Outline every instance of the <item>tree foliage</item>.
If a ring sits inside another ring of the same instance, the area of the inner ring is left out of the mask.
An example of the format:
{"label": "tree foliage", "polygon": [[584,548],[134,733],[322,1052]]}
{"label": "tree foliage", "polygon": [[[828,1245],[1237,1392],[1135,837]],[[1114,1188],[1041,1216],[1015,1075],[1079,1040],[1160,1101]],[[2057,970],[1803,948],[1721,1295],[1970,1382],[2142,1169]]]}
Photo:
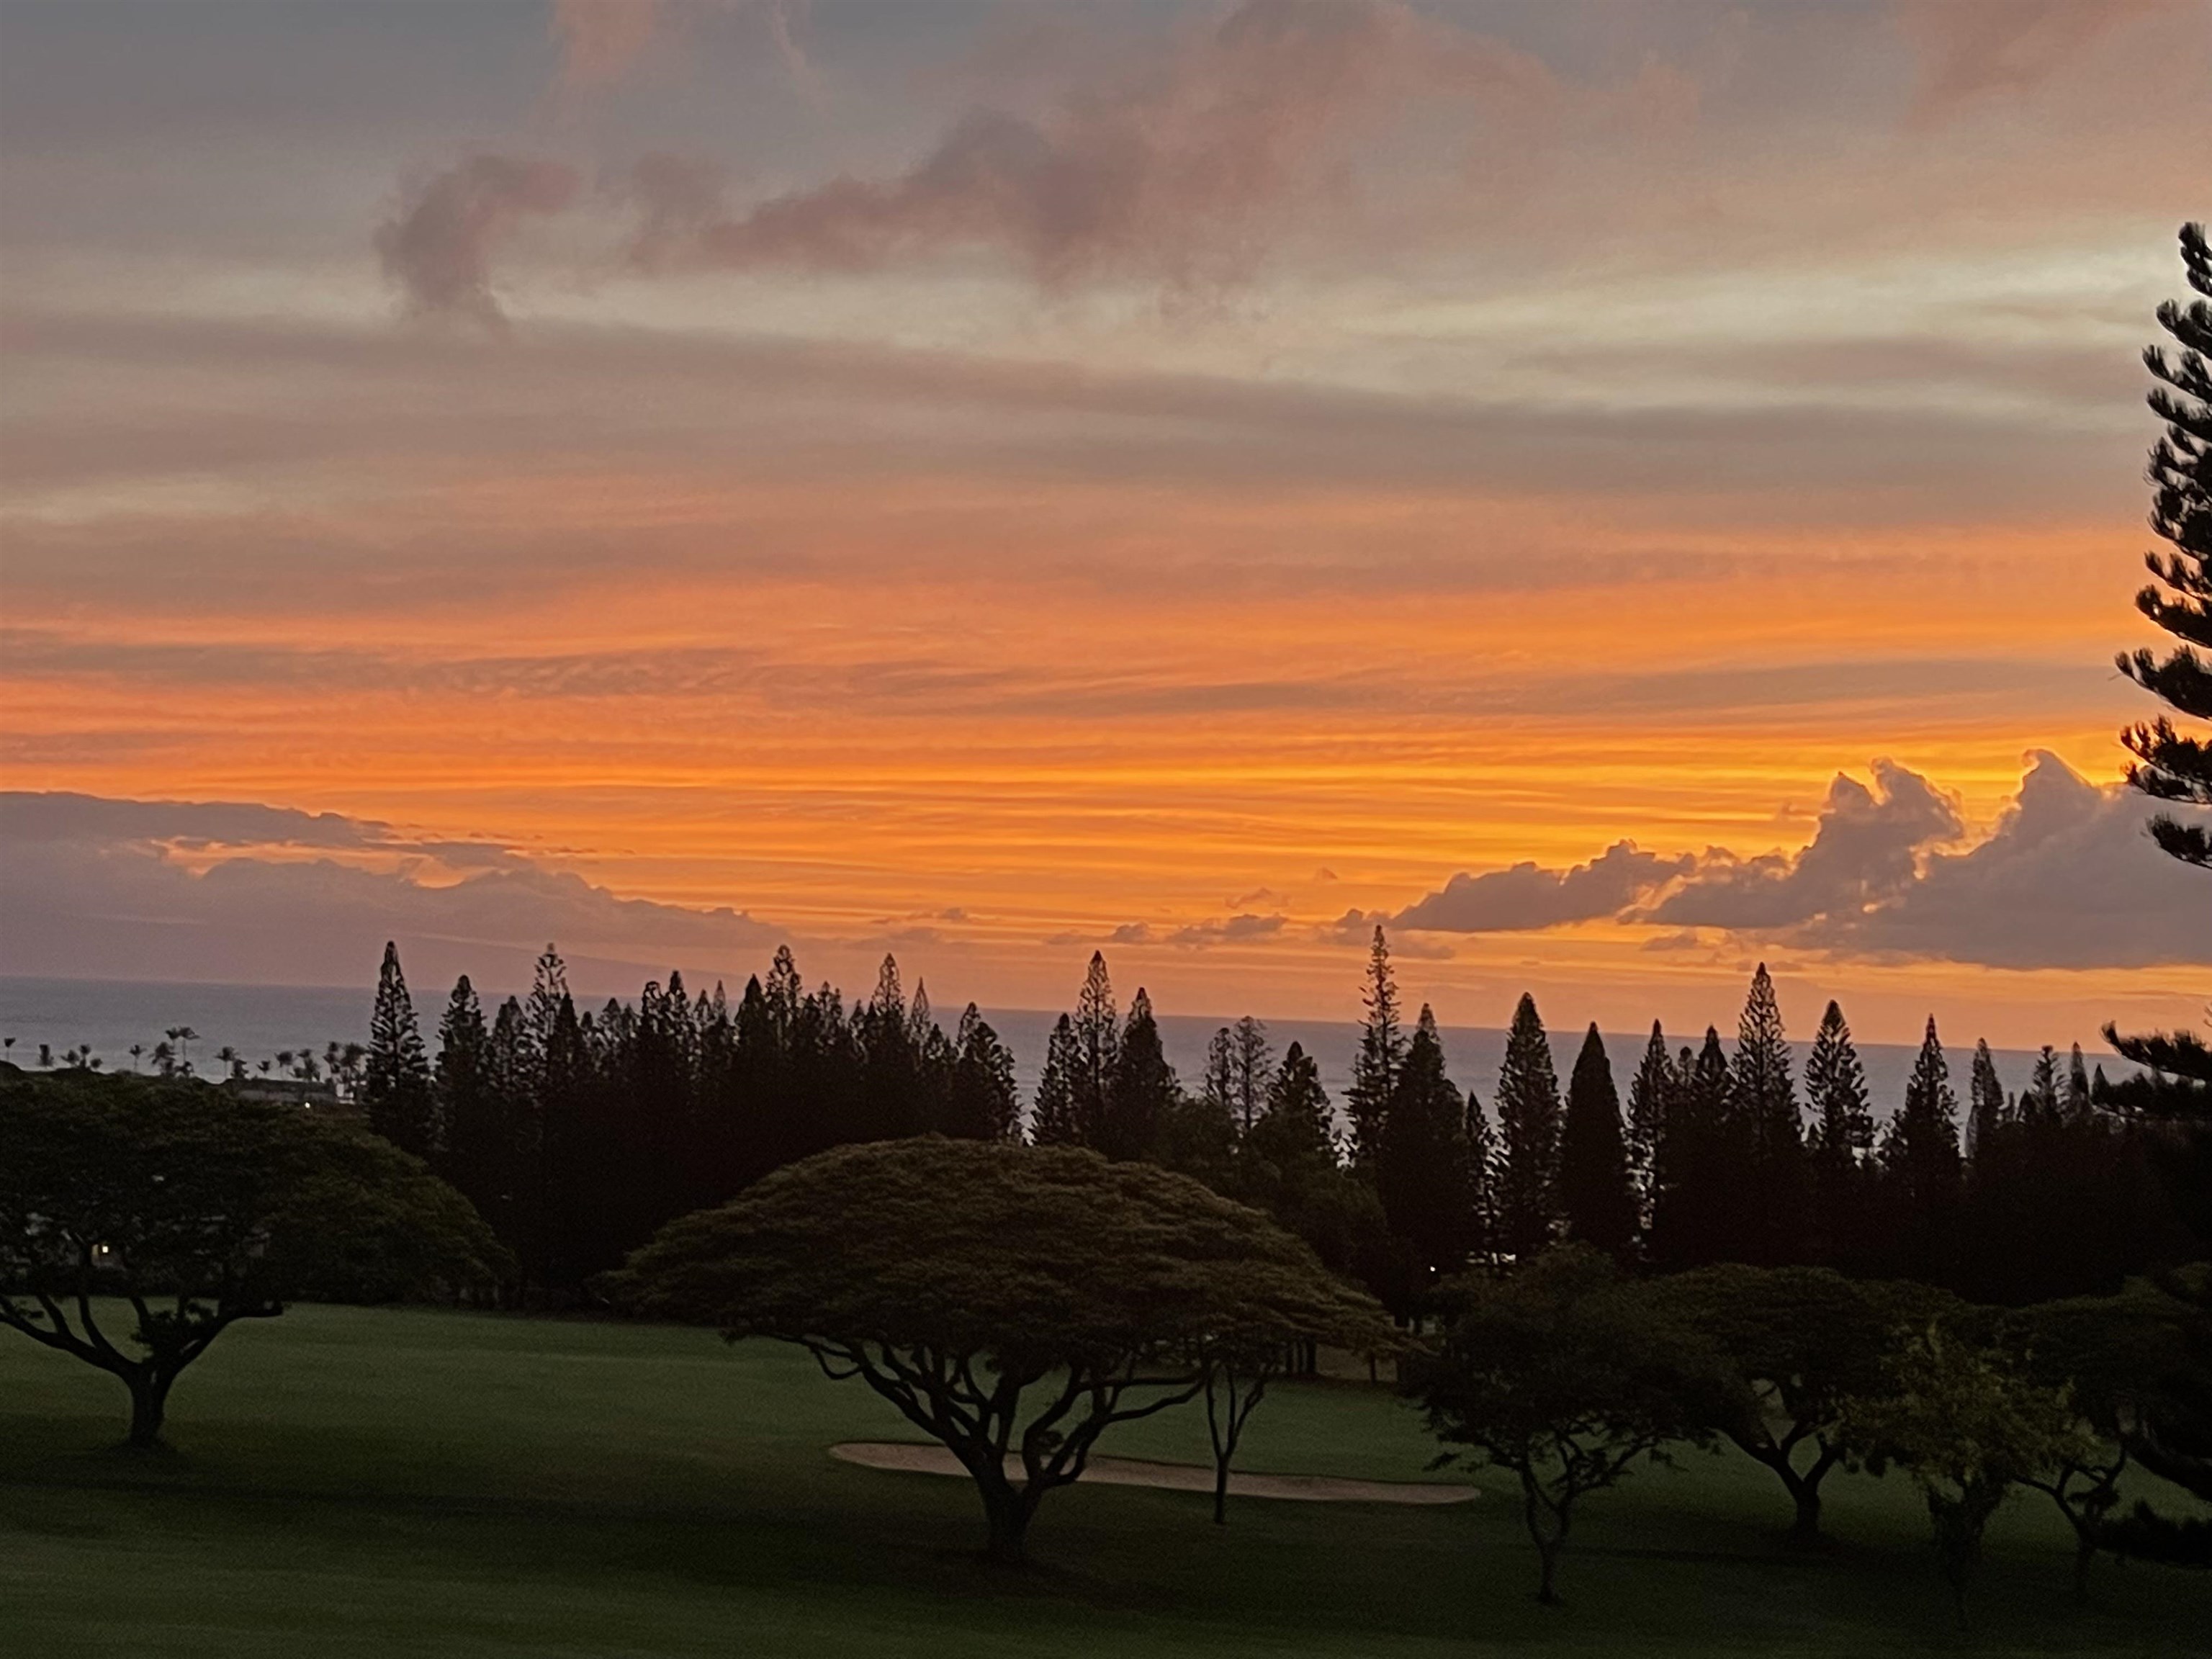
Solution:
{"label": "tree foliage", "polygon": [[1860,1455],[1846,1433],[1846,1408],[1854,1398],[1875,1398],[1885,1386],[1884,1364],[1900,1328],[1963,1313],[1963,1304],[1929,1286],[1849,1279],[1831,1269],[1798,1267],[1769,1267],[1730,1264],[1702,1268],[1658,1281],[1651,1291],[1660,1306],[1710,1340],[1723,1358],[1729,1388],[1725,1409],[1715,1425],[1744,1453],[1775,1473],[1793,1504],[1792,1538],[1802,1545],[1820,1537],[1821,1485],[1834,1468],[1856,1466]]}
{"label": "tree foliage", "polygon": [[[116,1376],[131,1393],[131,1443],[148,1447],[160,1439],[168,1395],[180,1373],[236,1321],[276,1316],[291,1299],[381,1300],[488,1283],[502,1265],[501,1249],[465,1200],[414,1159],[374,1137],[318,1121],[295,1108],[241,1099],[212,1085],[84,1073],[0,1080],[0,1324]],[[118,1297],[131,1309],[131,1329],[111,1334],[96,1298]]]}
{"label": "tree foliage", "polygon": [[1608,1258],[1581,1244],[1554,1247],[1504,1278],[1472,1274],[1451,1287],[1454,1311],[1437,1350],[1412,1367],[1413,1386],[1434,1434],[1449,1448],[1438,1464],[1462,1457],[1513,1474],[1522,1490],[1524,1520],[1540,1557],[1539,1601],[1555,1603],[1557,1563],[1570,1535],[1577,1504],[1587,1493],[1616,1485],[1639,1459],[1661,1459],[1670,1443],[1707,1441],[1726,1404],[1725,1381],[1707,1346],[1620,1273]]}
{"label": "tree foliage", "polygon": [[1141,1163],[1110,1163],[1091,1151],[926,1138],[837,1148],[776,1172],[729,1204],[672,1222],[617,1276],[611,1288],[648,1314],[716,1324],[730,1340],[763,1335],[805,1346],[831,1377],[860,1377],[962,1461],[982,1495],[993,1556],[1021,1560],[1029,1522],[1047,1492],[1079,1479],[1098,1438],[1109,1427],[1197,1397],[1219,1356],[1311,1339],[1356,1347],[1393,1340],[1373,1303],[1328,1274],[1306,1248],[1259,1214],[1176,1174]]}
{"label": "tree foliage", "polygon": [[[2212,720],[2212,665],[2200,652],[2212,648],[2212,252],[2202,224],[2183,225],[2179,237],[2187,281],[2200,297],[2186,305],[2170,301],[2159,307],[2158,320],[2174,343],[2172,350],[2147,347],[2143,362],[2159,382],[2148,398],[2166,427],[2149,454],[2148,476],[2153,489],[2150,525],[2169,548],[2144,556],[2154,580],[2136,594],[2136,608],[2152,623],[2179,642],[2162,658],[2148,647],[2119,654],[2119,670],[2180,715]],[[2135,758],[2127,775],[2133,787],[2161,801],[2212,807],[2212,747],[2202,736],[2184,732],[2165,714],[2124,730],[2121,740]],[[2212,829],[2164,814],[2152,821],[2150,831],[2164,851],[2185,862],[2212,869]]]}
{"label": "tree foliage", "polygon": [[1560,1200],[1567,1234],[1625,1261],[1632,1255],[1638,1232],[1636,1199],[1632,1185],[1618,1093],[1598,1027],[1594,1022],[1589,1028],[1570,1079],[1561,1134]]}
{"label": "tree foliage", "polygon": [[1907,1340],[1887,1361],[1887,1386],[1879,1395],[1854,1401],[1847,1413],[1847,1433],[1909,1473],[1926,1499],[1938,1563],[1964,1623],[1968,1589],[1978,1566],[1986,1525],[2014,1486],[2045,1477],[2065,1462],[2094,1455],[2094,1445],[2066,1390],[2039,1386],[1999,1350],[1979,1348],[1932,1326]]}

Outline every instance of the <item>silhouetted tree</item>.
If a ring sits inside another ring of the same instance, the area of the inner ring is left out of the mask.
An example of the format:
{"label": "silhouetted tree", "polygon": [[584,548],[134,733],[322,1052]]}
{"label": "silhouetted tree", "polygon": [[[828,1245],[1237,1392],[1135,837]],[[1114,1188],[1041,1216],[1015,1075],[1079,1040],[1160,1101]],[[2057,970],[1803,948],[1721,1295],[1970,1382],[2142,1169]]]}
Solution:
{"label": "silhouetted tree", "polygon": [[434,1081],[443,1133],[437,1168],[497,1230],[512,1132],[496,1079],[493,1040],[478,998],[466,974],[459,977],[441,1021]]}
{"label": "silhouetted tree", "polygon": [[1010,1565],[1024,1560],[1028,1526],[1047,1493],[1075,1480],[1106,1429],[1198,1397],[1227,1341],[1240,1353],[1265,1341],[1282,1347],[1306,1339],[1392,1341],[1377,1310],[1324,1271],[1308,1249],[1256,1212],[1144,1162],[1109,1163],[1091,1151],[927,1138],[838,1148],[775,1173],[728,1205],[672,1223],[610,1286],[648,1313],[716,1324],[730,1340],[765,1334],[805,1346],[833,1378],[860,1377],[925,1433],[951,1449],[975,1480],[987,1515],[988,1553]]}
{"label": "silhouetted tree", "polygon": [[1853,1402],[1846,1431],[1858,1443],[1873,1446],[1911,1476],[1927,1502],[1939,1564],[1954,1595],[1960,1621],[1965,1623],[1967,1589],[1978,1566],[1985,1527],[2013,1485],[2024,1483],[2089,1451],[2087,1437],[2062,1393],[2038,1386],[1999,1351],[1977,1349],[1931,1327],[1890,1358],[1888,1384],[1877,1398]]}
{"label": "silhouetted tree", "polygon": [[[1155,1156],[1164,1133],[1181,1103],[1181,1090],[1172,1066],[1167,1062],[1150,998],[1141,986],[1131,1003],[1128,1018],[1115,1043],[1097,1133],[1091,1144],[1111,1159],[1132,1159]],[[1078,1024],[1079,1058],[1085,1054],[1080,1018]]]}
{"label": "silhouetted tree", "polygon": [[957,1052],[948,1097],[948,1110],[942,1128],[950,1135],[980,1139],[1008,1139],[1018,1135],[1019,1109],[1014,1076],[1014,1057],[971,1001],[963,1012],[954,1038]]}
{"label": "silhouetted tree", "polygon": [[1832,999],[1827,1005],[1807,1061],[1805,1078],[1808,1102],[1814,1115],[1810,1157],[1811,1255],[1828,1265],[1853,1269],[1866,1261],[1869,1249],[1869,1173],[1865,1166],[1875,1144],[1875,1127],[1864,1071],[1840,1006]]}
{"label": "silhouetted tree", "polygon": [[1500,1145],[1498,1186],[1501,1248],[1516,1258],[1531,1257],[1554,1239],[1559,1218],[1559,1181],[1561,1108],[1555,1070],[1547,1039],[1533,997],[1525,993],[1518,1002],[1509,1032],[1498,1090]]}
{"label": "silhouetted tree", "polygon": [[1037,1145],[1073,1146],[1084,1144],[1084,1128],[1077,1115],[1077,1079],[1081,1062],[1071,1018],[1063,1012],[1057,1019],[1049,1036],[1030,1121],[1030,1139]]}
{"label": "silhouetted tree", "polygon": [[2007,1097],[1986,1039],[1978,1040],[1970,1073],[1969,1108],[1964,1153],[1971,1164],[1984,1146],[1992,1144],[2003,1127],[2007,1115]]}
{"label": "silhouetted tree", "polygon": [[1237,1145],[1232,1196],[1261,1209],[1309,1244],[1332,1270],[1388,1289],[1388,1273],[1379,1269],[1386,1227],[1372,1184],[1342,1165],[1329,1102],[1313,1059],[1295,1042],[1288,1048],[1270,1085],[1266,1110]]}
{"label": "silhouetted tree", "polygon": [[1465,1268],[1473,1248],[1474,1197],[1462,1097],[1447,1075],[1440,1037],[1431,1010],[1424,1005],[1406,1050],[1383,1119],[1373,1174],[1390,1231],[1401,1248],[1407,1270],[1397,1295],[1384,1298],[1401,1312],[1414,1312],[1432,1282]]}
{"label": "silhouetted tree", "polygon": [[1926,1329],[1933,1321],[1960,1322],[1968,1311],[1956,1298],[1930,1287],[1849,1279],[1828,1268],[1719,1264],[1661,1279],[1651,1291],[1659,1306],[1711,1342],[1723,1358],[1730,1386],[1716,1426],[1745,1454],[1774,1472],[1792,1501],[1792,1540],[1807,1545],[1820,1538],[1823,1482],[1836,1468],[1856,1468],[1869,1449],[1851,1443],[1844,1422],[1852,1401],[1878,1398],[1887,1386],[1883,1361],[1895,1350],[1899,1330]]}
{"label": "silhouetted tree", "polygon": [[1735,1211],[1738,1222],[1730,1254],[1739,1260],[1771,1265],[1799,1260],[1802,1255],[1805,1182],[1802,1129],[1791,1073],[1790,1055],[1771,975],[1763,962],[1756,968],[1740,1021],[1736,1048],[1730,1069],[1729,1117],[1736,1147],[1735,1159],[1741,1182]]}
{"label": "silhouetted tree", "polygon": [[394,943],[387,942],[379,975],[362,1092],[369,1127],[401,1149],[427,1160],[435,1153],[437,1143],[436,1105],[430,1066]]}
{"label": "silhouetted tree", "polygon": [[1079,1128],[1081,1144],[1099,1146],[1104,1133],[1121,1034],[1113,990],[1103,952],[1093,951],[1072,1022],[1075,1042],[1074,1119]]}
{"label": "silhouetted tree", "polygon": [[1494,1264],[1499,1253],[1498,1168],[1500,1156],[1497,1134],[1474,1089],[1468,1089],[1463,1116],[1471,1212],[1469,1242],[1474,1261],[1485,1265]]}
{"label": "silhouetted tree", "polygon": [[[145,1449],[160,1441],[169,1395],[180,1373],[234,1322],[278,1316],[295,1297],[374,1300],[489,1282],[498,1265],[499,1249],[465,1199],[386,1141],[276,1103],[246,1100],[211,1085],[85,1072],[0,1079],[0,1324],[117,1376],[131,1395],[131,1445]],[[127,1334],[103,1330],[120,1301],[132,1322]]]}
{"label": "silhouetted tree", "polygon": [[1624,1261],[1632,1250],[1637,1231],[1635,1199],[1630,1183],[1617,1091],[1598,1027],[1591,1023],[1571,1076],[1560,1141],[1560,1201],[1568,1235]]}
{"label": "silhouetted tree", "polygon": [[1382,1127],[1406,1050],[1395,976],[1383,929],[1376,926],[1370,946],[1367,975],[1362,995],[1364,1019],[1345,1103],[1351,1122],[1351,1152],[1355,1164],[1370,1165],[1380,1152]]}
{"label": "silhouetted tree", "polygon": [[1668,1110],[1676,1086],[1676,1076],[1661,1023],[1655,1019],[1648,1042],[1631,1085],[1626,1133],[1628,1164],[1637,1205],[1638,1232],[1648,1243],[1665,1146]]}
{"label": "silhouetted tree", "polygon": [[[2198,652],[2212,648],[2212,304],[2200,297],[2186,307],[2169,301],[2160,307],[2157,319],[2179,348],[2171,355],[2154,345],[2144,351],[2144,362],[2159,381],[2148,399],[2167,428],[2151,452],[2148,475],[2154,489],[2150,525],[2172,550],[2146,554],[2146,563],[2156,579],[2136,594],[2136,606],[2153,623],[2181,642],[2161,660],[2149,647],[2119,655],[2120,671],[2180,715],[2212,720],[2212,667]],[[2136,758],[2127,775],[2130,784],[2156,799],[2212,807],[2212,747],[2203,737],[2184,734],[2163,714],[2124,730],[2121,741]],[[2151,821],[2151,834],[2169,855],[2201,867],[2212,867],[2212,830],[2163,815]],[[2212,296],[2212,252],[2201,224],[2186,224],[2179,234],[2187,281],[2200,296]]]}
{"label": "silhouetted tree", "polygon": [[1881,1153],[1898,1267],[1908,1277],[1941,1283],[1948,1267],[1962,1175],[1955,1097],[1932,1015],[1907,1085],[1903,1109],[1889,1121]]}
{"label": "silhouetted tree", "polygon": [[1238,1137],[1249,1133],[1264,1109],[1275,1063],[1263,1023],[1249,1015],[1218,1030],[1210,1043],[1205,1091],[1234,1121]]}
{"label": "silhouetted tree", "polygon": [[1732,1134],[1729,1059],[1716,1029],[1709,1026],[1701,1048],[1694,1053],[1686,1046],[1680,1053],[1655,1202],[1653,1253],[1659,1264],[1674,1270],[1726,1259],[1738,1230],[1735,1219],[1739,1188],[1737,1157],[1741,1143]]}
{"label": "silhouetted tree", "polygon": [[1582,1498],[1618,1483],[1638,1460],[1656,1457],[1670,1443],[1707,1443],[1723,1405],[1722,1375],[1709,1350],[1690,1332],[1620,1276],[1608,1257],[1571,1243],[1549,1250],[1503,1279],[1470,1274],[1445,1290],[1455,1309],[1438,1350],[1410,1367],[1431,1432],[1462,1457],[1512,1474],[1522,1486],[1525,1520],[1540,1559],[1539,1601],[1556,1602],[1556,1568]]}

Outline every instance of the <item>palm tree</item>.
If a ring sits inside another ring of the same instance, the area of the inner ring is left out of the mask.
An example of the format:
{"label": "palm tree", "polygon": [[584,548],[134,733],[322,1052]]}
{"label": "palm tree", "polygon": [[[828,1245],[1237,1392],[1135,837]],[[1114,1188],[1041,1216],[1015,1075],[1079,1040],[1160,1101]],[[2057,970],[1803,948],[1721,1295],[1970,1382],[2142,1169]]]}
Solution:
{"label": "palm tree", "polygon": [[132,1071],[137,1073],[138,1059],[144,1052],[144,1044],[134,1042],[128,1050],[132,1058]]}
{"label": "palm tree", "polygon": [[190,1042],[199,1039],[200,1034],[188,1025],[181,1025],[174,1028],[168,1028],[166,1032],[167,1038],[177,1045],[179,1071],[185,1076],[192,1075],[189,1050]]}

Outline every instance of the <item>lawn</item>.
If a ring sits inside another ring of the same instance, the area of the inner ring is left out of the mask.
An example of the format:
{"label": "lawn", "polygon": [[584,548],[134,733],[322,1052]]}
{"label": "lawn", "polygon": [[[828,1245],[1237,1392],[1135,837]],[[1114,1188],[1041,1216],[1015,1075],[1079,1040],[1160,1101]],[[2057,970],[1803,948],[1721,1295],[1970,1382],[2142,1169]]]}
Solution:
{"label": "lawn", "polygon": [[[1903,1480],[1831,1480],[1833,1551],[1808,1559],[1781,1545],[1789,1506],[1770,1474],[1739,1457],[1693,1455],[1591,1500],[1564,1570],[1565,1609],[1533,1604],[1534,1559],[1505,1488],[1486,1474],[1480,1501],[1445,1509],[1245,1502],[1216,1530],[1202,1496],[1079,1486],[1048,1498],[1030,1540],[1036,1567],[1016,1576],[980,1564],[981,1510],[963,1481],[852,1468],[824,1455],[836,1440],[915,1436],[859,1383],[831,1384],[797,1352],[688,1330],[441,1312],[299,1307],[278,1321],[234,1328],[177,1388],[166,1455],[118,1452],[125,1394],[114,1381],[0,1331],[0,1655],[1470,1655],[1545,1650],[1609,1655],[1954,1653],[2142,1654],[2201,1651],[2212,1620],[2212,1576],[2099,1565],[2094,1604],[2077,1607],[2069,1588],[2069,1537],[2044,1498],[2019,1499],[1996,1521],[1972,1634],[1960,1637],[1928,1560],[1918,1502]],[[1411,1409],[1363,1384],[1322,1383],[1281,1388],[1252,1422],[1247,1468],[1422,1480],[1432,1447]],[[1203,1459],[1203,1418],[1187,1411],[1113,1431],[1103,1449],[1133,1456]]]}

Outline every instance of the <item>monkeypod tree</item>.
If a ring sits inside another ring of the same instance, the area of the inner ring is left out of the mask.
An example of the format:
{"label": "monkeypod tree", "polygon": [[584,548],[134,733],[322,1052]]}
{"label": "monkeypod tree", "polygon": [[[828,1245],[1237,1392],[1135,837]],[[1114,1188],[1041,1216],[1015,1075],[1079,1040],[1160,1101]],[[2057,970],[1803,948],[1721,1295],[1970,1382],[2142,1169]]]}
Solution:
{"label": "monkeypod tree", "polygon": [[2114,1529],[2113,1513],[2120,1500],[2119,1480],[2131,1462],[2126,1438],[2136,1425],[2156,1420],[2168,1404],[2164,1388],[2184,1358],[2185,1339],[2180,1304],[2145,1283],[2136,1282],[2115,1297],[2069,1298],[2031,1306],[2006,1316],[2000,1333],[2002,1345],[2032,1382],[2066,1393],[2088,1432],[2046,1468],[2029,1474],[2022,1483],[2050,1497],[2076,1534],[2075,1585],[2077,1595],[2087,1596],[2089,1571],[2100,1549],[2121,1549],[2137,1528]]}
{"label": "monkeypod tree", "polygon": [[1879,1396],[1885,1384],[1884,1362],[1899,1328],[1923,1329],[1932,1319],[1965,1312],[1965,1304],[1932,1286],[1853,1281],[1827,1268],[1765,1268],[1725,1263],[1658,1280],[1649,1291],[1656,1304],[1708,1338],[1723,1356],[1728,1384],[1726,1408],[1715,1426],[1747,1455],[1774,1472],[1795,1505],[1791,1541],[1808,1547],[1820,1540],[1821,1484],[1835,1467],[1854,1467],[1857,1451],[1845,1434],[1846,1407],[1854,1398]]}
{"label": "monkeypod tree", "polygon": [[648,1314],[717,1324],[729,1340],[765,1335],[805,1346],[832,1379],[860,1378],[952,1452],[975,1480],[987,1516],[988,1554],[1004,1563],[1023,1561],[1029,1525],[1047,1493],[1077,1480],[1106,1429],[1199,1398],[1218,1367],[1261,1346],[1391,1337],[1378,1308],[1328,1276],[1309,1249],[1255,1212],[1218,1197],[1194,1182],[1143,1162],[1110,1162],[1087,1149],[951,1140],[933,1137],[837,1147],[775,1172],[729,1204],[673,1221],[607,1284],[616,1299]]}
{"label": "monkeypod tree", "polygon": [[[188,1080],[80,1074],[0,1080],[0,1324],[118,1376],[131,1395],[131,1445],[145,1449],[160,1442],[169,1393],[181,1372],[236,1321],[278,1316],[291,1299],[383,1300],[492,1282],[503,1253],[466,1200],[380,1138],[313,1119],[294,1107],[238,1099],[220,1088]],[[110,1331],[103,1301],[127,1304],[132,1322],[127,1334]]]}
{"label": "monkeypod tree", "polygon": [[2094,1457],[2097,1449],[2068,1391],[2039,1385],[2000,1350],[1979,1348],[1931,1326],[1906,1341],[1887,1361],[1886,1386],[1878,1396],[1853,1401],[1846,1412],[1845,1432],[1884,1462],[1895,1462],[1910,1474],[1926,1500],[1938,1565],[1952,1591],[1960,1625],[1966,1623],[1966,1594],[1980,1562],[1985,1526],[2014,1486],[2042,1481],[2069,1463],[2081,1464]]}
{"label": "monkeypod tree", "polygon": [[1468,1275],[1438,1293],[1456,1308],[1437,1350],[1414,1367],[1413,1384],[1433,1433],[1450,1447],[1431,1467],[1463,1458],[1512,1473],[1522,1488],[1525,1522],[1540,1556],[1539,1601],[1557,1603],[1556,1571],[1581,1497],[1618,1484],[1638,1460],[1662,1461],[1672,1443],[1707,1443],[1729,1403],[1726,1380],[1711,1350],[1690,1329],[1620,1274],[1609,1258],[1581,1243],[1553,1247],[1504,1278]]}

